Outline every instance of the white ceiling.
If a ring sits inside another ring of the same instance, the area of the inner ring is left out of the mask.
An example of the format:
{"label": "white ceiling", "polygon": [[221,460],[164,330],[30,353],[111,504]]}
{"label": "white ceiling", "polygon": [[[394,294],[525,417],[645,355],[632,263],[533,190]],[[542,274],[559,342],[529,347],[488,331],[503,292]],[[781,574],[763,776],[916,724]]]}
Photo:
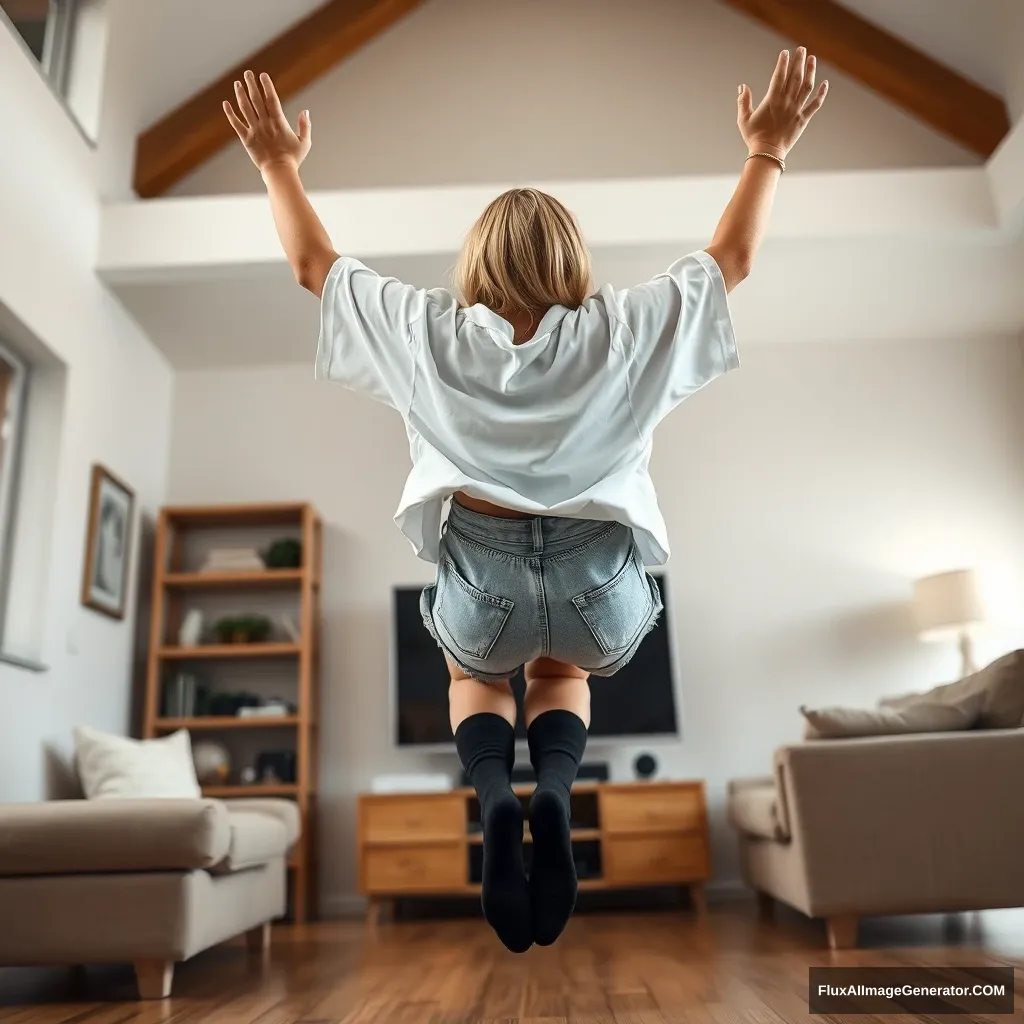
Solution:
{"label": "white ceiling", "polygon": [[[139,129],[144,128],[180,104],[227,69],[322,4],[318,0],[154,0],[133,0],[125,14],[131,18],[131,37],[143,79],[137,83]],[[999,94],[1007,89],[1010,57],[1004,45],[1009,10],[1021,0],[840,0],[846,6]],[[508,0],[477,0],[481,3],[504,3]]]}
{"label": "white ceiling", "polygon": [[321,0],[187,0],[133,0],[125,15],[131,18],[131,37],[143,78],[138,84],[138,129],[145,128],[182,103],[238,62],[261,47],[322,4]]}
{"label": "white ceiling", "polygon": [[997,94],[1006,95],[1011,54],[1003,46],[1009,9],[1020,0],[838,0],[846,7]]}
{"label": "white ceiling", "polygon": [[[767,244],[753,276],[735,293],[732,306],[743,343],[770,341],[823,341],[974,336],[1016,333],[1024,322],[1024,297],[1018,287],[1024,273],[1024,240],[926,241],[923,236],[898,239],[774,240]],[[112,288],[157,345],[179,369],[312,361],[317,330],[317,303],[294,284],[286,267],[278,266],[236,274],[219,272],[196,279],[113,284]],[[320,4],[316,0],[131,0],[121,6],[139,77],[134,105],[140,130]],[[842,0],[848,6],[992,90],[1003,91],[1013,69],[1004,39],[1009,9],[1020,0]],[[595,251],[595,277],[626,287],[662,269],[686,247]],[[432,286],[442,279],[454,255],[377,258],[373,268],[419,285]],[[474,0],[481,4],[505,4],[508,0]],[[688,0],[651,0],[655,3],[678,4]],[[706,244],[707,238],[694,241],[690,249]]]}

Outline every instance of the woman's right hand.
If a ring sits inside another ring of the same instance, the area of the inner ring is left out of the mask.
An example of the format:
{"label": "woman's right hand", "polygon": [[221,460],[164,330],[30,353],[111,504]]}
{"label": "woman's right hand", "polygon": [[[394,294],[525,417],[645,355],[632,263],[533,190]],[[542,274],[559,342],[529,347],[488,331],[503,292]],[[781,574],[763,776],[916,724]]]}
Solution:
{"label": "woman's right hand", "polygon": [[740,87],[738,101],[738,127],[750,153],[769,153],[783,159],[802,134],[810,120],[824,103],[828,87],[826,80],[815,90],[816,58],[800,46],[792,59],[788,50],[781,53],[765,97],[755,110],[750,87],[745,85]]}
{"label": "woman's right hand", "polygon": [[298,120],[298,131],[293,131],[283,111],[279,97],[269,75],[262,73],[258,82],[253,72],[246,70],[243,81],[234,82],[237,111],[228,100],[223,103],[224,112],[254,164],[263,172],[276,165],[285,164],[298,168],[308,154],[311,146],[311,125],[308,111],[303,111]]}

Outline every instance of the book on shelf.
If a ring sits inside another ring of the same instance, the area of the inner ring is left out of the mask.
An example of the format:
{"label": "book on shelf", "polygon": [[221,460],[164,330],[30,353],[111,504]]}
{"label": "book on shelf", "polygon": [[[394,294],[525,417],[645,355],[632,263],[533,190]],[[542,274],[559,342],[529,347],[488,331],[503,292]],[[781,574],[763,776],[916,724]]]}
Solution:
{"label": "book on shelf", "polygon": [[200,571],[205,572],[219,572],[262,571],[266,568],[264,561],[257,550],[253,548],[215,548],[208,553]]}
{"label": "book on shelf", "polygon": [[200,689],[196,677],[189,673],[179,672],[166,681],[164,691],[163,718],[188,718],[195,717],[198,708]]}
{"label": "book on shelf", "polygon": [[238,709],[236,717],[245,718],[264,718],[287,717],[295,713],[288,705],[279,701],[273,701],[257,706],[245,706]]}

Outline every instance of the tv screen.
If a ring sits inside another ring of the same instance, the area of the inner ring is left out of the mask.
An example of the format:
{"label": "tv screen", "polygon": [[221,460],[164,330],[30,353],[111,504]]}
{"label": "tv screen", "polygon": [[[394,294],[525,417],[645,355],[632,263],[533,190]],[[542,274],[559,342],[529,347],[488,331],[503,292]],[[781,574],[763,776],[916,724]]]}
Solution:
{"label": "tv screen", "polygon": [[[443,655],[422,622],[419,609],[420,587],[400,587],[393,590],[393,636],[392,669],[394,737],[398,746],[452,744],[448,708],[448,671]],[[591,738],[677,734],[678,726],[671,647],[669,637],[669,597],[664,576],[654,573],[662,593],[665,608],[655,628],[646,636],[630,663],[612,677],[591,677],[592,709]],[[521,670],[511,682],[521,709],[524,681]],[[516,736],[525,741],[525,728],[520,714]]]}

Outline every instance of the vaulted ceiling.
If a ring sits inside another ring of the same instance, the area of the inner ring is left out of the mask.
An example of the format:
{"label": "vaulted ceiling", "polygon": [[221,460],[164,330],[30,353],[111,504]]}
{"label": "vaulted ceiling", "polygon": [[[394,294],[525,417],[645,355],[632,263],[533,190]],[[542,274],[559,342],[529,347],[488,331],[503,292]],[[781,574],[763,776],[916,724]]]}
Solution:
{"label": "vaulted ceiling", "polygon": [[[971,0],[949,0],[939,11],[931,0],[907,0],[895,5],[869,0],[719,0],[784,37],[810,45],[821,58],[982,158],[991,154],[1008,130],[1009,120],[988,44],[998,31],[998,22],[987,23]],[[232,136],[219,108],[234,78],[248,65],[272,73],[283,96],[294,95],[394,24],[425,0],[335,0],[319,5],[309,0],[280,0],[271,10],[263,4],[234,9],[236,28],[221,36],[215,24],[193,61],[193,78],[205,68],[205,81],[167,83],[151,114],[152,123],[139,135],[134,179],[137,193],[144,198],[161,195],[228,143]],[[209,40],[226,37],[232,45],[213,47]],[[988,0],[987,14],[1004,0]],[[963,33],[964,18],[976,31]],[[180,19],[184,5],[175,8]]]}
{"label": "vaulted ceiling", "polygon": [[796,152],[755,276],[736,293],[733,309],[744,343],[970,337],[1017,332],[1024,323],[1024,120],[986,161],[983,157],[1005,130],[1004,93],[1017,117],[1024,112],[1024,4],[1013,0],[728,0],[420,0],[321,2],[314,0],[126,0],[120,7],[109,96],[132,108],[117,124],[141,132],[140,192],[168,197],[139,203],[124,178],[124,135],[107,146],[118,176],[105,194],[97,271],[176,368],[195,369],[309,360],[316,335],[317,304],[293,285],[258,177],[239,145],[230,145],[220,106],[239,67],[274,71],[292,117],[305,105],[314,111],[314,147],[302,173],[319,215],[346,252],[420,287],[443,285],[465,231],[497,190],[525,180],[557,195],[577,214],[594,256],[596,277],[626,286],[661,269],[682,252],[705,245],[732,190],[742,147],[734,126],[735,83],[769,71],[778,48],[797,39],[814,47],[833,86],[828,111]]}

